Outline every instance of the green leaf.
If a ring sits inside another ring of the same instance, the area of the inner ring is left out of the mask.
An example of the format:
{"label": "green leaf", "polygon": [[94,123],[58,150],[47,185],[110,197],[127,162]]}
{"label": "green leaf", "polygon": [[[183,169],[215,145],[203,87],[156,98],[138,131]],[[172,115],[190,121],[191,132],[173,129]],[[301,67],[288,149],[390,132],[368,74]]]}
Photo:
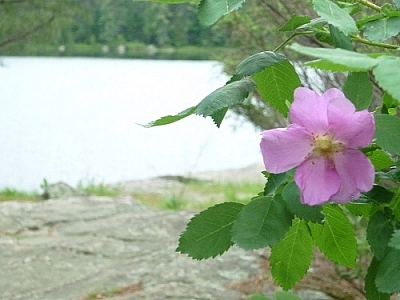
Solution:
{"label": "green leaf", "polygon": [[199,5],[198,16],[201,24],[206,26],[210,26],[214,24],[218,19],[232,11],[239,9],[246,0],[202,0]]}
{"label": "green leaf", "polygon": [[270,174],[270,176],[269,176],[266,184],[264,190],[264,195],[267,196],[270,194],[275,193],[278,188],[284,183],[289,176],[286,172],[285,173],[275,174]]}
{"label": "green leaf", "polygon": [[235,81],[220,88],[214,91],[203,99],[197,106],[195,110],[196,114],[204,116],[204,117],[211,116],[219,111],[224,108],[236,104],[240,103],[246,99],[248,95],[255,87],[255,83],[250,79],[246,78],[238,81]]}
{"label": "green leaf", "polygon": [[196,108],[196,106],[193,106],[175,115],[170,115],[162,117],[159,119],[155,121],[153,121],[145,125],[140,125],[147,128],[158,126],[170,124],[178,121],[194,113]]}
{"label": "green leaf", "polygon": [[281,54],[269,51],[265,51],[253,55],[243,61],[237,66],[236,70],[236,74],[242,76],[248,76],[253,75],[263,70],[268,67],[272,66],[285,60],[287,60],[285,56]]}
{"label": "green leaf", "polygon": [[355,267],[355,263],[357,255],[357,243],[353,229],[353,228],[350,222],[339,206],[329,205],[324,205],[322,213],[325,215],[325,222],[322,224],[311,224],[312,234],[315,242],[324,255],[332,261],[349,267]]}
{"label": "green leaf", "polygon": [[372,250],[375,256],[379,261],[383,259],[386,253],[389,240],[393,232],[393,228],[391,224],[391,220],[387,218],[382,211],[378,211],[371,217],[367,229],[367,239]]}
{"label": "green leaf", "polygon": [[283,198],[286,203],[287,207],[292,214],[298,217],[307,221],[316,222],[321,222],[324,218],[322,212],[322,206],[311,206],[304,204],[300,203],[300,192],[296,184],[292,181],[287,184],[284,189],[282,194]]}
{"label": "green leaf", "polygon": [[372,204],[370,203],[361,203],[351,202],[344,205],[347,210],[351,213],[357,216],[364,216],[369,217],[371,213],[372,208]]}
{"label": "green leaf", "polygon": [[276,282],[285,290],[291,289],[306,273],[311,263],[313,255],[314,244],[305,221],[295,218],[289,230],[281,241],[272,248],[270,258],[271,272]]}
{"label": "green leaf", "polygon": [[[337,67],[341,67],[343,71],[354,71],[354,72],[370,70],[378,64],[378,60],[370,57],[367,55],[359,53],[338,48],[334,49],[318,48],[306,47],[295,43],[290,46],[290,49],[303,54],[319,58],[323,60],[322,62],[317,61],[313,62],[314,66],[318,67],[318,63],[325,64],[325,68],[330,66]],[[329,61],[330,65],[326,63]]]}
{"label": "green leaf", "polygon": [[393,2],[396,8],[399,9],[400,9],[400,0],[393,0]]}
{"label": "green leaf", "polygon": [[305,24],[308,24],[311,20],[311,18],[307,16],[301,15],[293,15],[283,26],[279,28],[279,31],[294,31],[299,27]]}
{"label": "green leaf", "polygon": [[302,298],[290,292],[284,291],[276,291],[275,294],[275,300],[302,300]]}
{"label": "green leaf", "polygon": [[257,90],[263,99],[263,100],[267,102],[274,108],[286,117],[288,114],[288,108],[286,104],[287,102],[292,103],[293,99],[294,90],[300,86],[300,80],[292,64],[287,59],[281,62],[267,68],[251,77],[257,83]]}
{"label": "green leaf", "polygon": [[369,191],[365,193],[363,193],[361,198],[368,200],[371,202],[374,202],[382,204],[388,203],[392,200],[395,195],[395,193],[389,190],[382,186],[378,185],[374,185],[372,189]]}
{"label": "green leaf", "polygon": [[255,294],[251,295],[248,299],[249,300],[272,300],[272,299],[261,294]]}
{"label": "green leaf", "polygon": [[384,293],[379,292],[375,283],[376,276],[379,265],[379,261],[374,257],[372,260],[368,269],[367,274],[365,278],[365,289],[366,297],[367,299],[386,300],[390,300],[390,294]]}
{"label": "green leaf", "polygon": [[232,244],[231,237],[231,232],[232,226],[238,214],[244,205],[232,202],[225,202],[227,203],[218,204],[203,211],[193,217],[188,224],[186,230],[181,234],[177,251],[199,260],[207,258],[215,257],[222,254],[230,248]]}
{"label": "green leaf", "polygon": [[375,115],[375,122],[376,128],[375,133],[376,143],[381,147],[388,152],[392,154],[400,155],[400,118],[396,116],[386,115]]}
{"label": "green leaf", "polygon": [[395,248],[396,249],[400,250],[400,230],[396,230],[393,234],[388,245],[391,247]]}
{"label": "green leaf", "polygon": [[393,161],[387,153],[379,149],[372,152],[368,153],[367,154],[368,158],[370,159],[373,164],[376,171],[377,171],[391,167],[394,163]]}
{"label": "green leaf", "polygon": [[373,73],[379,85],[393,97],[400,101],[400,91],[399,87],[400,77],[400,58],[396,57],[388,56],[381,56],[378,58],[379,64],[374,68]]}
{"label": "green leaf", "polygon": [[328,0],[313,0],[313,6],[318,15],[328,22],[330,24],[336,27],[345,34],[347,35],[351,33],[358,32],[356,24],[354,20],[347,12],[343,10],[333,2]]}
{"label": "green leaf", "polygon": [[215,125],[219,128],[228,110],[228,107],[225,107],[221,109],[212,114],[211,116],[213,120]]}
{"label": "green leaf", "polygon": [[329,25],[330,34],[332,38],[333,45],[338,48],[346,49],[351,51],[354,48],[352,43],[350,37],[344,34],[335,27],[336,26]]}
{"label": "green leaf", "polygon": [[399,222],[400,222],[400,196],[399,196],[394,199],[390,206],[391,210],[392,209],[395,219]]}
{"label": "green leaf", "polygon": [[149,2],[156,2],[170,4],[175,4],[187,2],[191,2],[191,0],[133,0],[133,2],[140,2],[144,1]]}
{"label": "green leaf", "polygon": [[362,110],[368,108],[372,100],[373,91],[373,87],[368,75],[368,73],[364,72],[354,72],[349,74],[343,87],[343,91],[347,98],[352,101],[355,106],[357,111]]}
{"label": "green leaf", "polygon": [[399,249],[391,248],[389,246],[389,252],[385,257],[380,263],[377,271],[376,278],[375,282],[378,289],[381,293],[387,293],[392,294],[400,291],[400,262],[399,264],[400,251]]}
{"label": "green leaf", "polygon": [[394,99],[390,94],[386,93],[384,93],[382,100],[384,105],[388,108],[395,108],[400,105],[400,100]]}
{"label": "green leaf", "polygon": [[276,195],[274,198],[270,197],[264,197],[256,198],[246,205],[239,214],[232,228],[232,240],[240,247],[247,250],[262,248],[267,246],[271,247],[281,240],[291,225],[292,216],[286,209],[285,203],[280,195]]}
{"label": "green leaf", "polygon": [[400,17],[393,17],[389,18],[385,18],[368,22],[364,27],[364,35],[370,40],[376,42],[382,42],[392,37],[397,35],[400,31]]}

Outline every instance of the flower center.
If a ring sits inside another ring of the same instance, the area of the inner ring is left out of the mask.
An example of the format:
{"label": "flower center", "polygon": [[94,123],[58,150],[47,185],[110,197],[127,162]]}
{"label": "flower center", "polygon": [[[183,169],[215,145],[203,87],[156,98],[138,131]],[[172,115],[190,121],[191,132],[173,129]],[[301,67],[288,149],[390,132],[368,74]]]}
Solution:
{"label": "flower center", "polygon": [[314,151],[312,152],[318,156],[322,156],[329,159],[333,159],[333,154],[342,151],[344,147],[342,143],[334,140],[332,136],[331,135],[327,133],[328,134],[318,135],[313,135]]}

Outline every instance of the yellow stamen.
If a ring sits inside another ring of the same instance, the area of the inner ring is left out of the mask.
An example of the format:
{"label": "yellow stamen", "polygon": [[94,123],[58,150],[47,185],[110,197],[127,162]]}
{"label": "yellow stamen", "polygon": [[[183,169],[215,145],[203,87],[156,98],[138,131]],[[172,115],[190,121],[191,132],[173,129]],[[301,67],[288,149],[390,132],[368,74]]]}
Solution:
{"label": "yellow stamen", "polygon": [[333,154],[339,152],[343,150],[343,144],[339,142],[334,140],[332,136],[329,134],[325,134],[323,135],[314,135],[313,138],[314,145],[314,149],[313,153],[318,156],[322,156],[330,160],[334,159],[333,158]]}

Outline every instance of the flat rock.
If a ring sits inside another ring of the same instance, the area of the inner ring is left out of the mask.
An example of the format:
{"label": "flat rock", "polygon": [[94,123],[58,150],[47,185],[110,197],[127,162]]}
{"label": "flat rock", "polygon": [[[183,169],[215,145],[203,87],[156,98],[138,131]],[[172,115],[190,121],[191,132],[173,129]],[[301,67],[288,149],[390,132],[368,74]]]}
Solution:
{"label": "flat rock", "polygon": [[235,247],[216,259],[201,261],[192,260],[186,256],[175,252],[180,234],[194,213],[188,212],[155,211],[147,208],[128,197],[113,198],[103,197],[75,197],[66,199],[51,200],[33,203],[7,202],[0,204],[0,299],[90,299],[88,296],[102,298],[108,290],[107,298],[114,295],[113,299],[243,299],[243,294],[227,287],[228,285],[257,275],[259,271],[259,255],[255,252],[247,252]]}

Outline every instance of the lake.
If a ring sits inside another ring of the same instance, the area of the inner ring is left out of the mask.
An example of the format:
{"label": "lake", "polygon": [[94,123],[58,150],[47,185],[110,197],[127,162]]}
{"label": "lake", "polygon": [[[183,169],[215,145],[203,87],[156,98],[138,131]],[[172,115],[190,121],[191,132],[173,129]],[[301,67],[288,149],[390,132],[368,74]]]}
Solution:
{"label": "lake", "polygon": [[4,66],[0,68],[0,188],[8,187],[36,191],[45,177],[50,183],[62,181],[74,186],[80,181],[86,182],[91,180],[108,183],[147,178],[164,175],[189,175],[195,172],[243,167],[262,161],[259,149],[260,134],[250,124],[237,122],[231,117],[224,121],[219,130],[208,117],[191,116],[171,125],[147,129],[140,126],[167,114],[175,114],[191,106],[195,105],[216,88],[223,86],[227,79],[219,62],[207,61],[168,61],[68,58],[3,57]]}

